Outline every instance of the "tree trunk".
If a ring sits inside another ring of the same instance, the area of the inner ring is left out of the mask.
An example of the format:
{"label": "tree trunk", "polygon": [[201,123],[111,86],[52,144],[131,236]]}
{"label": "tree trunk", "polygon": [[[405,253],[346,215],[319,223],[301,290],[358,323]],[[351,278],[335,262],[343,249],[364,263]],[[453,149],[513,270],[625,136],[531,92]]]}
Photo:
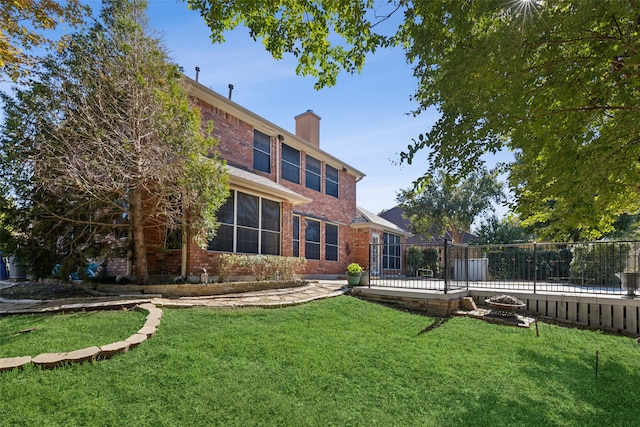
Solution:
{"label": "tree trunk", "polygon": [[131,209],[132,215],[132,226],[134,245],[134,257],[136,270],[135,273],[135,280],[136,284],[146,284],[148,281],[148,270],[147,255],[144,232],[142,197],[140,189],[134,189],[132,197],[132,205]]}

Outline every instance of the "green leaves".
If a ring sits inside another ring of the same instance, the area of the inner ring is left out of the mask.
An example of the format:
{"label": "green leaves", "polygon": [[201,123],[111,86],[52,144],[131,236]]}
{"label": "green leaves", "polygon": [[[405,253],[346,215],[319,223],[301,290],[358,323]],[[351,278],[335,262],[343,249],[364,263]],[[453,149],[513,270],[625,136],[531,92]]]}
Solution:
{"label": "green leaves", "polygon": [[391,37],[376,33],[373,29],[371,10],[375,3],[370,0],[349,1],[345,0],[287,0],[260,2],[250,0],[231,2],[220,2],[205,0],[188,0],[189,8],[198,10],[211,30],[211,39],[215,44],[224,41],[223,32],[242,24],[246,26],[254,40],[260,39],[275,59],[282,59],[285,53],[293,54],[298,60],[296,71],[299,75],[317,77],[316,88],[335,85],[338,73],[342,70],[352,73],[358,73],[364,65],[366,55],[374,52],[379,47],[388,46],[393,42]]}
{"label": "green leaves", "polygon": [[101,15],[103,19],[88,30],[74,35],[74,43],[67,49],[47,60],[38,77],[23,88],[16,88],[13,97],[5,95],[7,117],[0,142],[0,158],[7,167],[2,178],[11,197],[16,199],[15,218],[21,219],[14,227],[30,238],[23,246],[36,250],[48,250],[49,264],[52,258],[70,257],[82,261],[85,257],[120,256],[131,248],[135,258],[137,279],[143,282],[147,279],[147,236],[151,229],[161,242],[168,229],[181,229],[199,241],[215,219],[215,211],[226,199],[226,169],[215,153],[215,142],[205,134],[198,111],[189,101],[187,88],[175,64],[170,63],[161,43],[148,31],[144,0],[115,0],[106,2]]}
{"label": "green leaves", "polygon": [[416,234],[438,238],[444,237],[449,231],[454,241],[460,242],[465,232],[470,231],[470,227],[476,217],[490,208],[492,202],[501,202],[503,197],[502,189],[494,174],[482,169],[466,179],[459,181],[454,177],[439,171],[432,176],[426,177],[418,184],[419,188],[402,190],[397,199],[410,223],[411,231]]}
{"label": "green leaves", "polygon": [[[498,1],[476,1],[443,0],[414,4],[400,35],[407,47],[407,58],[416,65],[414,73],[420,84],[414,97],[418,102],[417,115],[433,105],[439,109],[442,118],[400,156],[410,164],[420,150],[428,150],[426,158],[430,172],[440,169],[463,177],[476,169],[484,154],[505,150],[515,151],[518,160],[510,166],[509,184],[516,198],[516,208],[526,222],[546,228],[545,222],[538,221],[542,212],[549,213],[563,229],[582,230],[578,234],[596,237],[609,230],[614,220],[622,213],[636,213],[640,204],[637,188],[640,188],[638,129],[635,118],[640,110],[640,72],[634,64],[640,63],[639,6],[631,1],[583,1],[578,8],[573,2],[561,0],[532,3],[533,9]],[[551,238],[558,229],[550,227],[545,234]],[[556,201],[551,209],[547,204],[550,199]]]}

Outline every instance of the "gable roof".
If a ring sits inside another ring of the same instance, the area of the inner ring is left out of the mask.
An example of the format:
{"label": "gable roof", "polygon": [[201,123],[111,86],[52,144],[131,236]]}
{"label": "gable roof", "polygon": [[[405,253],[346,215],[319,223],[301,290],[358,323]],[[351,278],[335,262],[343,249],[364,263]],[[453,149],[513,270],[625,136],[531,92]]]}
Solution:
{"label": "gable roof", "polygon": [[356,228],[375,227],[380,228],[384,231],[395,234],[401,235],[407,237],[414,236],[410,232],[387,220],[360,207],[356,207],[356,215],[351,224],[352,227]]}
{"label": "gable roof", "polygon": [[[410,229],[410,221],[404,217],[404,213],[400,206],[396,206],[380,214],[381,217],[388,221],[393,223],[402,228]],[[441,237],[416,235],[413,235],[407,239],[407,243],[418,244],[436,242],[441,242],[445,239]],[[473,240],[477,240],[477,236],[469,232],[465,232],[462,239],[464,243],[468,243]],[[451,233],[447,231],[445,238],[450,241],[452,240]]]}

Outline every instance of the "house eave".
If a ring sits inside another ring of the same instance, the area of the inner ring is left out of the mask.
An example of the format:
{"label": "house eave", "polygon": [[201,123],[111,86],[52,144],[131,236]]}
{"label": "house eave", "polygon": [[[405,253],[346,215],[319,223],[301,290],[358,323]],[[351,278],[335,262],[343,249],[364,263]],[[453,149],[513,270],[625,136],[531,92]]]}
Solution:
{"label": "house eave", "polygon": [[296,149],[302,150],[313,157],[326,163],[339,170],[343,170],[355,177],[356,181],[360,181],[366,175],[354,167],[311,144],[307,141],[292,133],[259,116],[251,111],[228,99],[203,85],[184,75],[185,80],[189,87],[189,93],[196,98],[201,100],[211,105],[221,109],[243,121],[251,125],[256,129],[268,135],[283,135],[287,144]]}
{"label": "house eave", "polygon": [[312,202],[313,200],[307,197],[293,191],[277,183],[259,175],[228,165],[229,178],[229,186],[234,189],[241,190],[248,193],[266,197],[270,199],[277,199],[281,201],[289,203],[295,206]]}

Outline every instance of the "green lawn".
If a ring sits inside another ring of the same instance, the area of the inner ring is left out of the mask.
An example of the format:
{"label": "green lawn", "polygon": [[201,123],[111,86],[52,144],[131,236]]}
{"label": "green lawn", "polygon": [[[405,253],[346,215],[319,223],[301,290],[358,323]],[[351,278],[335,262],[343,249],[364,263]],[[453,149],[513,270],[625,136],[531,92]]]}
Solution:
{"label": "green lawn", "polygon": [[[269,310],[165,309],[157,335],[132,351],[98,363],[69,366],[51,371],[41,371],[34,367],[0,374],[0,425],[132,425],[167,426],[234,425],[349,426],[353,425],[444,426],[626,426],[636,424],[640,415],[640,346],[632,339],[541,324],[539,338],[533,330],[493,325],[467,318],[454,318],[426,333],[420,334],[434,319],[397,311],[346,296],[295,307]],[[595,378],[595,349],[599,349],[599,377]],[[0,344],[0,354],[15,344]]]}
{"label": "green lawn", "polygon": [[[41,353],[56,352],[66,352],[91,346],[107,344],[125,339],[144,325],[146,312],[138,311],[110,310],[108,311],[99,311],[64,314],[55,314],[12,316],[0,318],[0,357],[35,356]],[[3,422],[0,416],[0,424]]]}

